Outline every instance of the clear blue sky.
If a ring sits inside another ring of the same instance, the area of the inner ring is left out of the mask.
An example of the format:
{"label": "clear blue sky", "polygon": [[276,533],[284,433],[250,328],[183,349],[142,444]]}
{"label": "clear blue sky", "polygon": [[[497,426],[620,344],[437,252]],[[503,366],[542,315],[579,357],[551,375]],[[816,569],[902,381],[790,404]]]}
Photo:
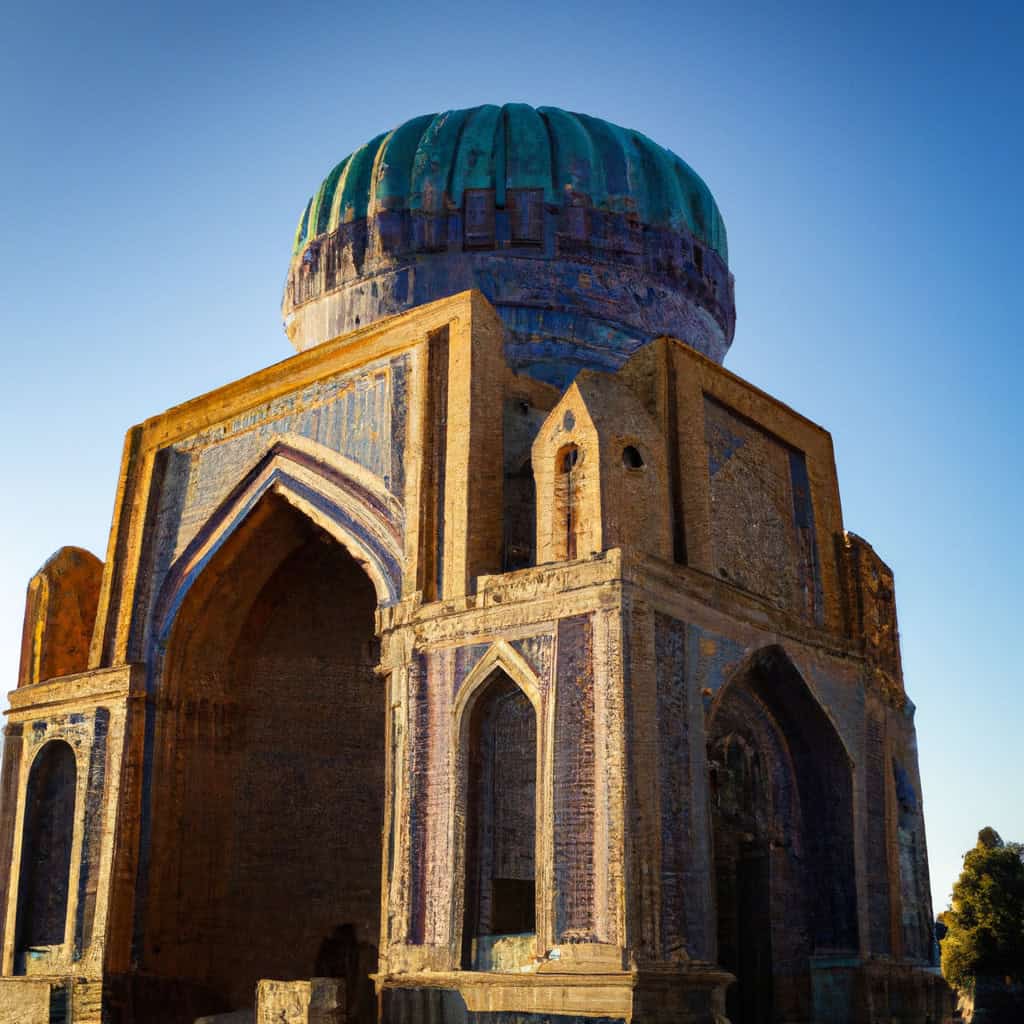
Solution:
{"label": "clear blue sky", "polygon": [[149,415],[290,354],[278,310],[294,226],[309,194],[335,162],[374,134],[419,113],[488,102],[521,101],[585,111],[645,132],[689,161],[706,179],[726,217],[739,323],[727,366],[828,428],[834,437],[847,528],[865,536],[895,569],[907,689],[915,704],[936,909],[943,908],[964,852],[984,824],[1024,841],[1024,787],[1019,766],[1024,736],[1018,591],[1024,575],[1017,520],[1024,493],[1020,447],[1022,168],[1024,14],[1001,4],[538,4],[179,3],[8,4],[0,44],[2,433],[7,450],[0,524],[0,668],[4,691],[15,685],[25,583],[60,544],[82,545],[104,557],[124,430]]}

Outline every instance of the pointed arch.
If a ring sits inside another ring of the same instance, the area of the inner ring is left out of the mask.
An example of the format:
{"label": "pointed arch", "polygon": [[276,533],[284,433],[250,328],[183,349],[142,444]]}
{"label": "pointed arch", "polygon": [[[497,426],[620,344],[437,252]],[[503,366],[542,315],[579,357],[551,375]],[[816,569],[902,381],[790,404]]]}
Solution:
{"label": "pointed arch", "polygon": [[[246,1006],[259,977],[335,975],[346,948],[361,943],[371,968],[380,932],[381,839],[386,788],[386,689],[377,670],[380,653],[376,619],[381,591],[366,562],[357,562],[348,533],[343,544],[303,506],[309,497],[274,485],[252,486],[235,496],[243,508],[255,499],[243,517],[229,502],[218,532],[195,557],[201,568],[192,584],[178,587],[180,607],[167,621],[166,645],[150,660],[151,722],[147,738],[152,752],[144,766],[140,862],[134,908],[134,954],[141,965],[187,999],[189,1018]],[[262,463],[269,477],[281,467]],[[288,908],[305,907],[297,919]]]}
{"label": "pointed arch", "polygon": [[[478,969],[490,969],[489,944],[473,953],[474,940],[486,943],[509,936],[509,919],[520,921],[518,947],[503,956],[533,958],[538,937],[543,941],[550,929],[548,910],[551,887],[550,843],[544,840],[550,829],[550,803],[547,798],[550,782],[549,710],[536,672],[506,640],[496,640],[468,674],[453,703],[451,740],[453,780],[452,846],[454,861],[452,876],[451,925],[456,962]],[[478,836],[482,815],[495,814],[495,807],[487,802],[486,784],[478,764],[487,754],[513,772],[512,782],[525,783],[530,791],[520,793],[511,813],[530,817],[529,825],[514,830],[530,865],[527,871],[499,878],[494,865],[509,858],[492,843],[484,856]],[[488,742],[493,743],[499,732],[508,740],[514,732],[527,748],[531,763],[522,760],[523,751],[483,752]],[[499,731],[494,728],[504,704],[508,709],[518,702],[519,708]],[[486,900],[488,932],[481,930],[481,890],[488,889]],[[532,835],[528,851],[521,843],[527,828]],[[490,875],[484,880],[484,860],[489,864]]]}
{"label": "pointed arch", "polygon": [[404,512],[401,505],[384,487],[381,481],[359,464],[319,444],[294,435],[286,435],[273,442],[208,518],[169,570],[156,601],[150,642],[164,646],[185,596],[210,561],[267,495],[274,494],[284,499],[341,544],[358,561],[372,581],[381,607],[395,603],[401,595]]}
{"label": "pointed arch", "polygon": [[467,719],[467,712],[471,712],[472,706],[497,672],[504,672],[524,693],[530,701],[538,718],[542,712],[542,697],[539,678],[525,658],[505,640],[497,640],[488,649],[469,673],[459,689],[452,710],[455,726],[454,739],[459,742]]}
{"label": "pointed arch", "polygon": [[740,1022],[808,1017],[811,1005],[811,958],[824,955],[848,954],[858,949],[856,866],[854,860],[853,758],[830,714],[781,645],[773,644],[753,651],[719,691],[710,708],[706,729],[713,842],[719,964],[737,975],[738,983],[727,993],[727,1016]]}
{"label": "pointed arch", "polygon": [[70,883],[78,789],[78,764],[74,748],[62,738],[48,740],[35,755],[29,771],[25,802],[15,937],[16,955],[21,955],[31,947],[64,945],[71,894]]}
{"label": "pointed arch", "polygon": [[[761,683],[756,688],[759,698],[769,705],[790,705],[795,699],[805,703],[805,710],[813,706],[813,714],[820,717],[840,747],[851,770],[856,762],[845,738],[836,725],[832,715],[781,644],[772,644],[753,650],[733,671],[726,682],[716,694],[709,710],[707,731],[710,732],[716,713],[732,687],[753,680]],[[770,688],[769,679],[782,684],[783,690]]]}

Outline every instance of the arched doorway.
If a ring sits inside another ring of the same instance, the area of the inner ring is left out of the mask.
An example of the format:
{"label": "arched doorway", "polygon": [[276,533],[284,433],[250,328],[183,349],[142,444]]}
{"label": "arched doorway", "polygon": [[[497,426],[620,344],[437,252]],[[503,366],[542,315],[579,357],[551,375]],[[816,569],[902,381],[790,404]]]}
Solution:
{"label": "arched doorway", "polygon": [[349,975],[349,1019],[364,1024],[373,1019],[372,985],[367,976],[375,967],[380,924],[381,847],[385,762],[385,690],[374,670],[379,658],[374,625],[376,594],[368,576],[345,548],[278,496],[265,497],[215,555],[185,597],[169,640],[160,700],[153,779],[152,836],[144,931],[143,972],[173,981],[192,1013],[250,1008],[259,978],[290,980]]}
{"label": "arched doorway", "polygon": [[834,727],[783,650],[775,645],[757,652],[721,693],[708,724],[708,750],[714,845],[719,963],[738,978],[727,994],[727,1017],[736,1024],[768,1024],[774,1020],[811,1019],[811,956],[858,950],[854,865],[851,768],[845,749]]}
{"label": "arched doorway", "polygon": [[77,769],[74,751],[65,741],[53,740],[44,745],[33,762],[27,784],[16,925],[16,971],[24,973],[24,954],[31,948],[62,945],[65,941],[75,810]]}
{"label": "arched doorway", "polygon": [[464,917],[462,935],[462,968],[481,970],[511,968],[534,957],[536,922],[537,715],[529,697],[508,675],[499,670],[493,674],[473,704],[463,738],[466,761],[465,795],[466,801]]}

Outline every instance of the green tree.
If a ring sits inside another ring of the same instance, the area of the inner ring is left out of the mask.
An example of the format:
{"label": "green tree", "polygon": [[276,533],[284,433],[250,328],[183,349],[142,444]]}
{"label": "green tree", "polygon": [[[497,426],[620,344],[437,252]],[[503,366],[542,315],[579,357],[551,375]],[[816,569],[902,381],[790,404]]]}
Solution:
{"label": "green tree", "polygon": [[977,845],[965,854],[963,872],[953,888],[952,907],[939,917],[947,931],[941,942],[941,962],[943,975],[950,984],[959,989],[970,988],[975,977],[982,975],[1024,978],[1024,846],[1019,843],[1005,843],[994,829],[987,827],[979,832]]}

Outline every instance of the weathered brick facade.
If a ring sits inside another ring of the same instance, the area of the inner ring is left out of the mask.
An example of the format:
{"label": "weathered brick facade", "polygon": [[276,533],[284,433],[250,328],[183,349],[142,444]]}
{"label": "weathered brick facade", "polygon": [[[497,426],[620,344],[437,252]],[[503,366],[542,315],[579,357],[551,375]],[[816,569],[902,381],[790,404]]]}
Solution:
{"label": "weathered brick facade", "polygon": [[128,432],[106,564],[66,548],[30,584],[20,685],[12,694],[3,765],[0,1021],[142,1024],[248,1011],[256,1020],[528,1024],[806,1021],[939,1021],[946,993],[935,971],[913,709],[903,690],[891,573],[864,541],[844,531],[830,437],[824,431],[682,342],[663,336],[623,355],[618,369],[575,368],[565,389],[513,370],[507,325],[479,291],[465,291],[317,343],[284,362],[148,420]]}

